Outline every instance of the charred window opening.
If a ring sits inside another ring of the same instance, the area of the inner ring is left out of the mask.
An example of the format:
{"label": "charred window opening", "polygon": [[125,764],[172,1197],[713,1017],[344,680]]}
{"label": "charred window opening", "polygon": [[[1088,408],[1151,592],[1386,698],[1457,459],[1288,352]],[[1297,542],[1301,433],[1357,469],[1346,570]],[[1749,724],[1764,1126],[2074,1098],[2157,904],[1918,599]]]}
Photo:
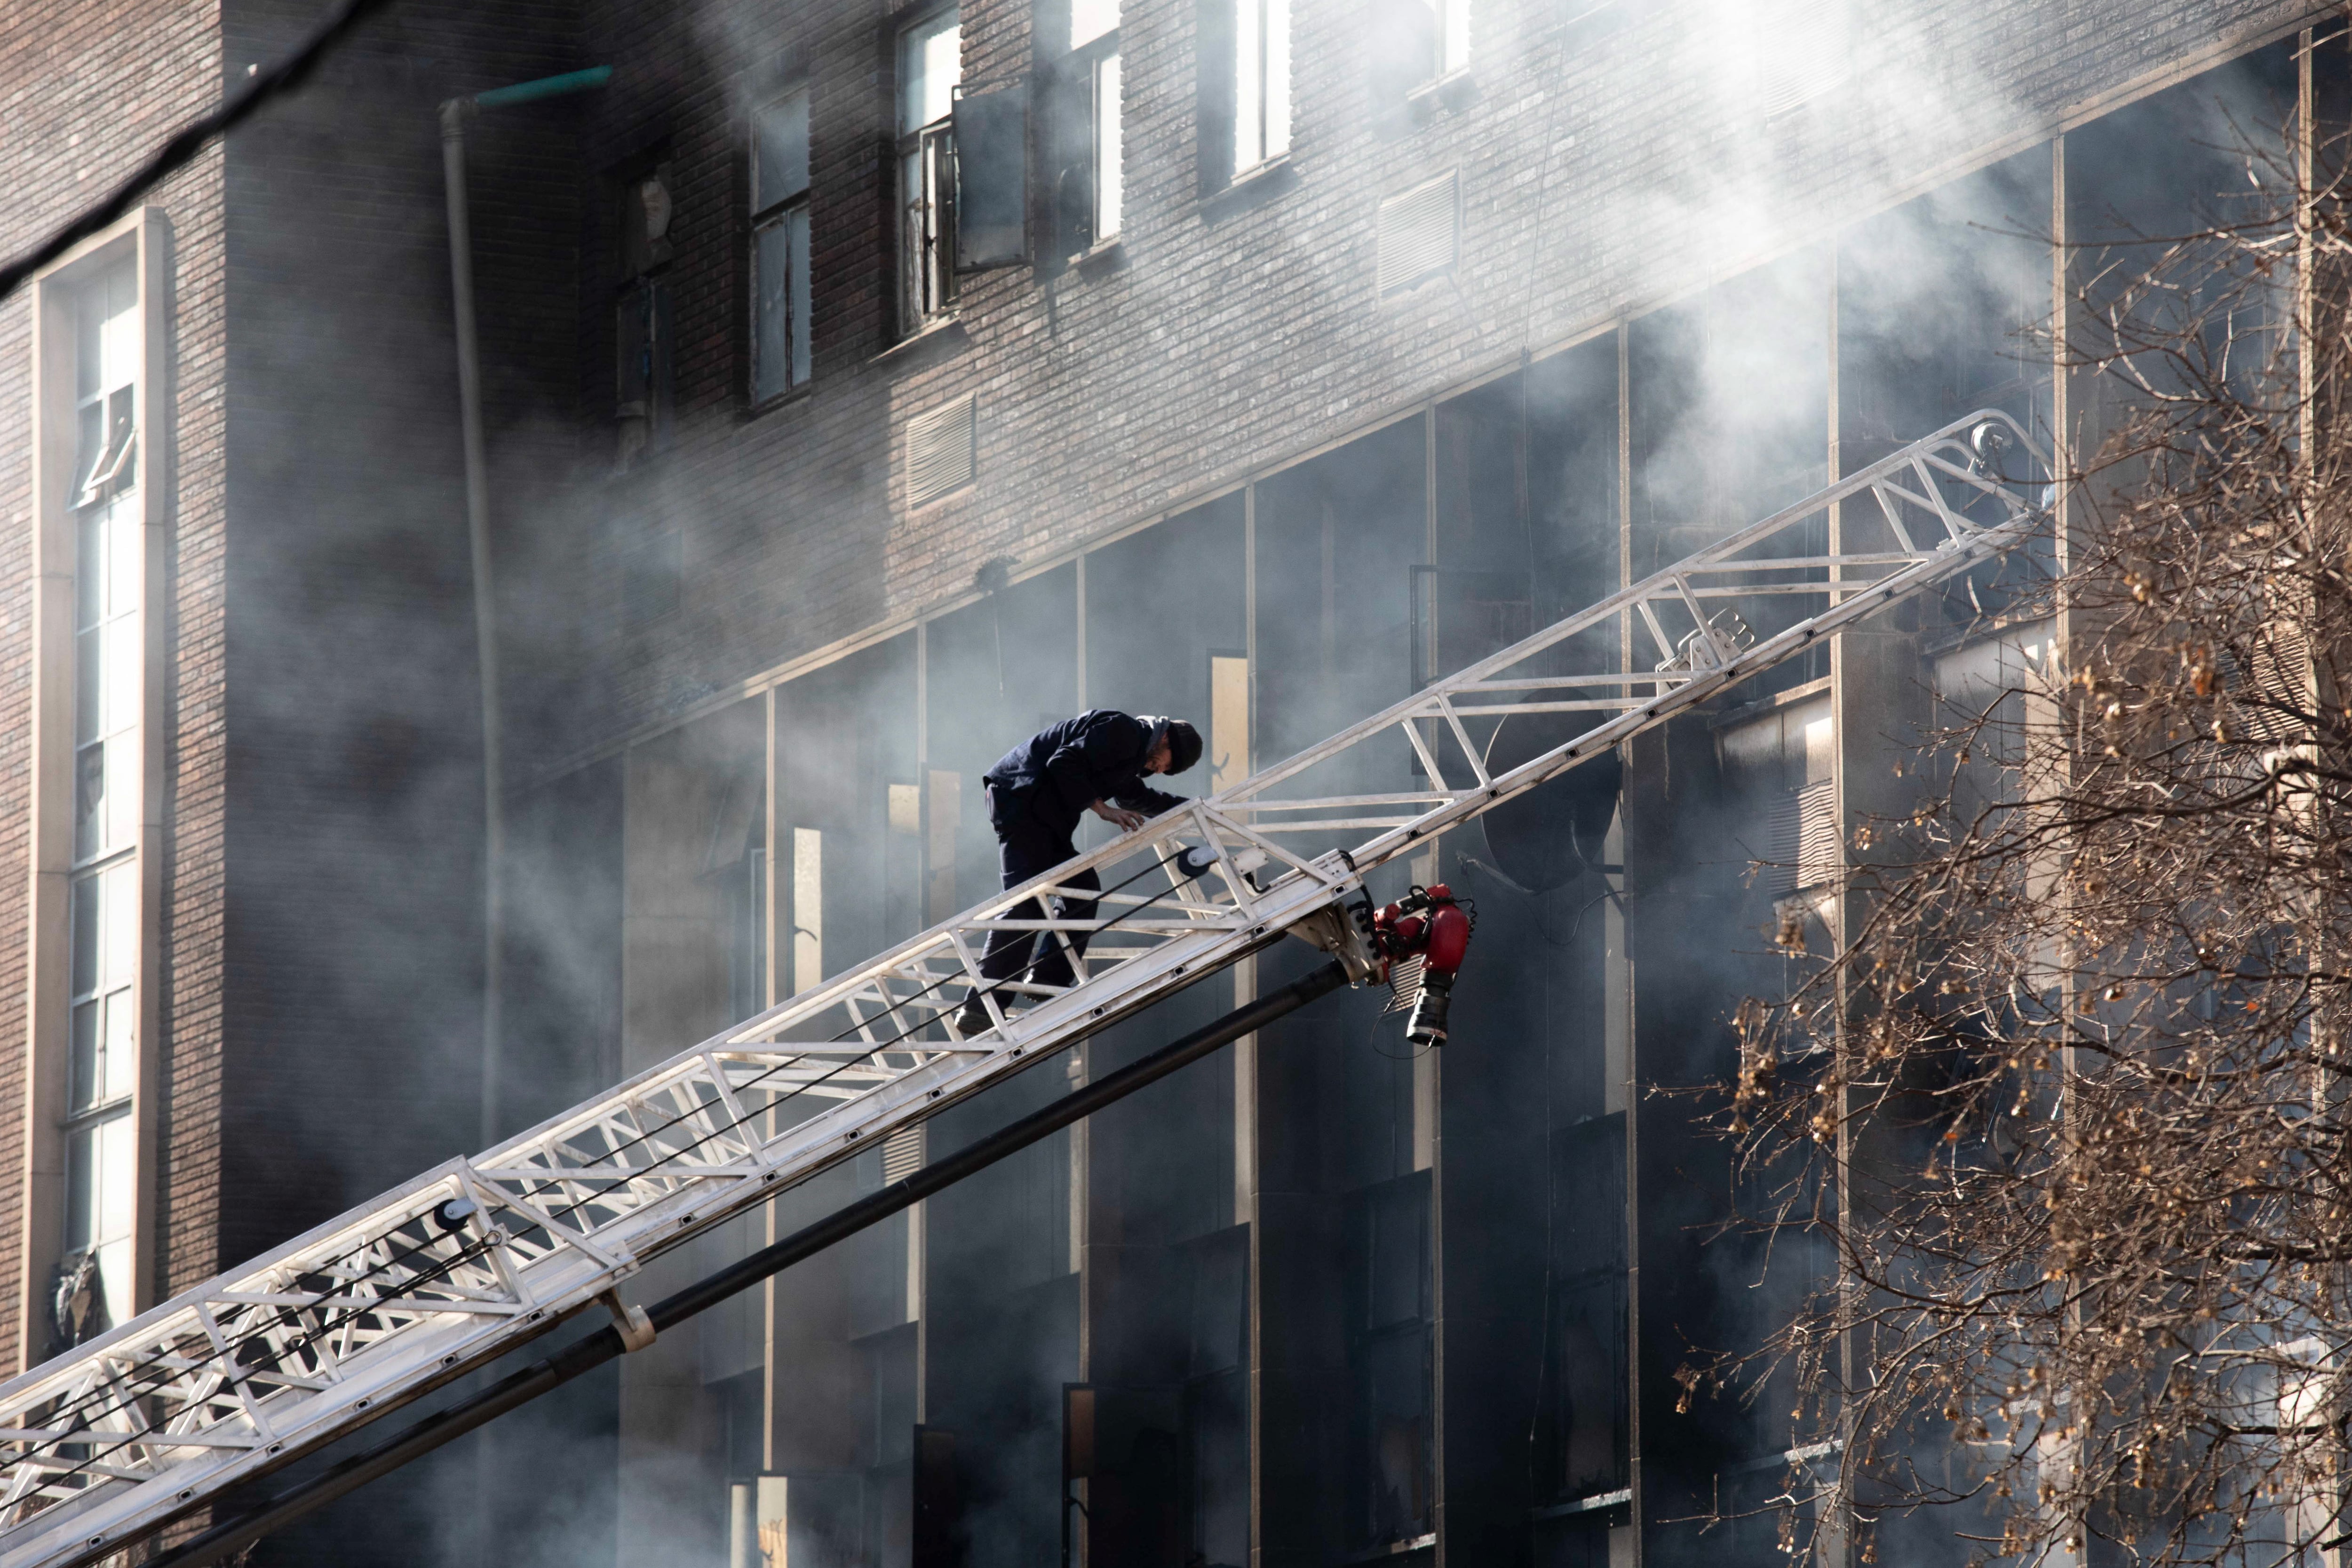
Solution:
{"label": "charred window opening", "polygon": [[625,472],[672,445],[675,421],[671,291],[667,274],[672,257],[674,172],[665,151],[645,153],[616,167],[612,179],[614,213],[616,469]]}
{"label": "charred window opening", "polygon": [[955,300],[954,194],[955,190],[954,91],[961,79],[961,37],[959,11],[952,5],[909,25],[899,35],[898,52],[897,154],[898,164],[900,321],[903,333],[913,334],[948,316]]}
{"label": "charred window opening", "polygon": [[1371,119],[1375,131],[1387,135],[1401,134],[1426,122],[1435,106],[1459,108],[1464,101],[1470,58],[1471,0],[1385,0],[1370,16],[1369,48]]}
{"label": "charred window opening", "polygon": [[1434,1529],[1434,1320],[1430,1176],[1422,1170],[1364,1190],[1354,1197],[1350,1239],[1355,1290],[1349,1351],[1351,1441],[1357,1458],[1351,1469],[1351,1533],[1358,1547],[1370,1548],[1417,1542]]}
{"label": "charred window opening", "polygon": [[1123,188],[1121,153],[1121,73],[1119,15],[1117,0],[1075,0],[1070,8],[1069,49],[1047,71],[1046,130],[1054,169],[1049,195],[1054,255],[1073,258],[1117,238],[1120,227]]}
{"label": "charred window opening", "polygon": [[808,382],[812,373],[810,245],[810,94],[802,86],[753,110],[751,130],[751,266],[752,312],[751,398],[762,404]]}

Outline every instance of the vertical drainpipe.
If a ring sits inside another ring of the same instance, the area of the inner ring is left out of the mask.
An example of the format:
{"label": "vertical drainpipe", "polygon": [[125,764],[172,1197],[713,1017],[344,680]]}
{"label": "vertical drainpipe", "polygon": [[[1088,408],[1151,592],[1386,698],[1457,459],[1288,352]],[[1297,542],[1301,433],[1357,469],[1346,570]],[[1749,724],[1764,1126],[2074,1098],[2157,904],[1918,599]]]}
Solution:
{"label": "vertical drainpipe", "polygon": [[499,1089],[502,1033],[502,970],[504,828],[501,731],[488,487],[472,266],[464,125],[477,106],[469,97],[446,100],[439,109],[453,294],[474,612],[480,687],[484,797],[484,984],[479,1144],[486,1149],[496,1141],[499,1117]]}
{"label": "vertical drainpipe", "polygon": [[611,67],[596,67],[444,101],[439,108],[457,360],[473,597],[480,686],[484,789],[484,988],[479,1142],[487,1150],[497,1139],[500,1121],[499,1078],[502,1058],[504,809],[500,705],[488,495],[472,264],[464,125],[478,109],[512,105],[604,86],[611,79]]}

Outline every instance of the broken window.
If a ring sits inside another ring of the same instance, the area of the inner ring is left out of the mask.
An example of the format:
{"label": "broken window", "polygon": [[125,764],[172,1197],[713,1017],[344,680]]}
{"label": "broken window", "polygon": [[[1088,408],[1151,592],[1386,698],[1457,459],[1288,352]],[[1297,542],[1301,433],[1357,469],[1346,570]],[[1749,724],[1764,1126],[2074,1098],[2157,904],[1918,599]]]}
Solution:
{"label": "broken window", "polygon": [[899,172],[901,326],[904,332],[916,332],[945,317],[955,298],[953,193],[955,189],[954,90],[961,79],[961,34],[958,10],[951,6],[908,26],[900,33],[898,58],[898,153]]}
{"label": "broken window", "polygon": [[808,381],[811,375],[810,179],[809,92],[803,86],[754,110],[752,118],[751,220],[752,341],[751,399],[762,403]]}
{"label": "broken window", "polygon": [[1119,16],[1117,0],[1076,0],[1072,5],[1070,50],[1053,73],[1052,135],[1058,153],[1052,201],[1059,254],[1073,257],[1115,237],[1119,231],[1122,197]]}
{"label": "broken window", "polygon": [[667,449],[674,432],[670,290],[665,273],[673,254],[669,234],[673,212],[673,176],[667,162],[647,155],[623,166],[616,179],[615,418],[617,426],[616,468],[625,472],[651,453]]}

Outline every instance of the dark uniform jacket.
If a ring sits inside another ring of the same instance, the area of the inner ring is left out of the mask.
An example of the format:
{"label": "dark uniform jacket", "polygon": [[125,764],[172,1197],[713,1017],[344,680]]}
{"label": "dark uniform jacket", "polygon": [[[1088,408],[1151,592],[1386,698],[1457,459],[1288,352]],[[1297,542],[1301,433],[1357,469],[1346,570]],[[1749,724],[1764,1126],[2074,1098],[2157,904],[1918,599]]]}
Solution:
{"label": "dark uniform jacket", "polygon": [[1070,835],[1091,803],[1104,799],[1151,816],[1183,804],[1183,798],[1147,786],[1142,766],[1151,741],[1151,727],[1125,712],[1096,709],[1044,730],[1009,752],[982,776],[989,788],[992,821],[1001,827],[1013,813],[1027,811],[1046,828]]}

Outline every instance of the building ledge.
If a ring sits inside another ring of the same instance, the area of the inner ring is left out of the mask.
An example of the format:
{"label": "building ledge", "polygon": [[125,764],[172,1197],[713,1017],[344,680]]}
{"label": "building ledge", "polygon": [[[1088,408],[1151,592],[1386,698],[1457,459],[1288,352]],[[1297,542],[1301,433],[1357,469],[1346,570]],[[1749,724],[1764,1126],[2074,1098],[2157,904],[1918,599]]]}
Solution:
{"label": "building ledge", "polygon": [[901,363],[924,363],[960,352],[969,345],[969,336],[960,316],[950,316],[930,325],[915,334],[901,340],[869,358],[866,363],[877,366],[895,366]]}
{"label": "building ledge", "polygon": [[1543,1521],[1568,1517],[1629,1505],[1632,1494],[1629,1487],[1532,1510],[1529,1516],[1533,1520]]}
{"label": "building ledge", "polygon": [[1255,207],[1295,187],[1298,176],[1287,153],[1242,172],[1219,189],[1203,196],[1199,205],[1204,218],[1213,223]]}

